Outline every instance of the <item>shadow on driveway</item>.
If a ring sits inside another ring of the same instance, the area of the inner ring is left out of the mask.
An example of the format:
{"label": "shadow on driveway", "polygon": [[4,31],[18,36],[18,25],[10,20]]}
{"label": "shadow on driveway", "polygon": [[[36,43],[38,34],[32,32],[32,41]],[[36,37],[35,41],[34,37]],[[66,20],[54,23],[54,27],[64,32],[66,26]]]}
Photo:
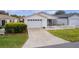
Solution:
{"label": "shadow on driveway", "polygon": [[67,43],[55,45],[51,45],[47,46],[37,47],[38,48],[79,48],[79,42],[69,42],[71,43]]}

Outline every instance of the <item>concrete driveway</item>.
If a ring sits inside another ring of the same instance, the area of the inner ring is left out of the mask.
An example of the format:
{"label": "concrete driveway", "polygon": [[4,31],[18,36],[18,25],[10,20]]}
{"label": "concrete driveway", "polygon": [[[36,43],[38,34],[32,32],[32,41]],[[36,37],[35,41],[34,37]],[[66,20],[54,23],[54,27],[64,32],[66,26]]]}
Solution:
{"label": "concrete driveway", "polygon": [[24,44],[23,48],[32,48],[46,46],[59,44],[68,43],[68,41],[66,41],[53,35],[52,35],[45,30],[43,29],[28,29],[29,38],[27,42]]}

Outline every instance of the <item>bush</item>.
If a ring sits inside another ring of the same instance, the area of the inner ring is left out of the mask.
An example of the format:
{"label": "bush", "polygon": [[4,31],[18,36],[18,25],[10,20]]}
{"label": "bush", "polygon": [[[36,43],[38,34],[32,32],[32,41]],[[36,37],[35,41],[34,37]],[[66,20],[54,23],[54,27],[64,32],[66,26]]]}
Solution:
{"label": "bush", "polygon": [[27,25],[23,23],[9,23],[5,24],[5,29],[6,33],[22,33],[27,31]]}
{"label": "bush", "polygon": [[1,29],[2,29],[1,25],[0,28]]}

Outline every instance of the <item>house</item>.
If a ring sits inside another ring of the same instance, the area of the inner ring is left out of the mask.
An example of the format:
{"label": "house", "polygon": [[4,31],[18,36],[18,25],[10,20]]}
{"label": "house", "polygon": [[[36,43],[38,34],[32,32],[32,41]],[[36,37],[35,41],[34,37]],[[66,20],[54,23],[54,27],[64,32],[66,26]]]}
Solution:
{"label": "house", "polygon": [[54,16],[58,17],[56,25],[57,24],[65,25],[74,26],[79,26],[79,14],[67,14],[63,15],[56,15]]}
{"label": "house", "polygon": [[55,21],[57,18],[58,17],[53,16],[43,12],[39,12],[41,13],[33,14],[34,15],[24,17],[25,23],[27,24],[28,28],[40,28],[49,26],[53,25]]}
{"label": "house", "polygon": [[6,24],[4,23],[14,22],[18,22],[19,21],[18,18],[13,17],[6,15],[0,14],[0,26],[2,26]]}
{"label": "house", "polygon": [[70,17],[68,17],[70,27],[71,25],[75,26],[79,26],[79,15],[78,14],[74,14],[75,15],[71,15]]}
{"label": "house", "polygon": [[51,26],[63,25],[74,26],[78,26],[79,24],[79,15],[77,14],[72,14],[58,15],[52,15],[42,12],[28,16],[24,17],[24,23],[27,24],[28,28],[39,28]]}
{"label": "house", "polygon": [[52,15],[57,17],[56,21],[56,25],[69,25],[68,16],[70,16],[65,14],[63,15]]}

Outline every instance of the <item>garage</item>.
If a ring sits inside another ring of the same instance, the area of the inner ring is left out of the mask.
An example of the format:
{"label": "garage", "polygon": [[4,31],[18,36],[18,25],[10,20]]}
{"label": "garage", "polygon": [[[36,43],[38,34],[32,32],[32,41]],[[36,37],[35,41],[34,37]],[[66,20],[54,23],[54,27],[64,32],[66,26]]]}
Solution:
{"label": "garage", "polygon": [[74,15],[70,17],[69,18],[69,25],[79,25],[79,16],[78,15]]}
{"label": "garage", "polygon": [[79,19],[72,19],[74,20],[70,20],[70,25],[79,25]]}
{"label": "garage", "polygon": [[26,20],[29,22],[27,22],[28,28],[41,28],[42,26],[42,19],[30,19]]}

